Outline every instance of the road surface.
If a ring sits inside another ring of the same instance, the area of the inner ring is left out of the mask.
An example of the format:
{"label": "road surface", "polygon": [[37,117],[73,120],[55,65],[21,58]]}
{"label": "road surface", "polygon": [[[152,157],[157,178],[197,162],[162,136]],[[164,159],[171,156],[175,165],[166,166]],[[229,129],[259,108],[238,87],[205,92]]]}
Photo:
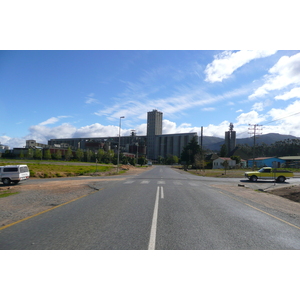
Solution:
{"label": "road surface", "polygon": [[97,192],[0,230],[0,249],[75,249],[140,250],[221,249],[300,249],[300,225],[298,219],[292,220],[281,213],[267,211],[243,198],[212,186],[211,181],[216,179],[203,178],[184,173],[179,173],[168,167],[162,166],[157,166],[137,176],[126,177],[121,181],[115,181],[103,184],[103,188]]}

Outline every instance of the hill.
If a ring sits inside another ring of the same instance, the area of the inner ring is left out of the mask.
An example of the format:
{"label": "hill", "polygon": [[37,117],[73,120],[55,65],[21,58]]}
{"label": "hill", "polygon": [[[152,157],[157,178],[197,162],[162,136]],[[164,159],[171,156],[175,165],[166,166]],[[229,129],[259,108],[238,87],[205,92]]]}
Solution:
{"label": "hill", "polygon": [[[290,140],[295,139],[300,139],[299,137],[297,137],[290,135],[283,135],[276,133],[268,133],[270,134],[258,135],[256,137],[256,145],[258,145],[264,143],[268,145],[274,144],[275,142],[290,139]],[[209,149],[213,151],[219,151],[222,145],[225,141],[225,139],[209,136],[204,136],[203,139],[203,146],[205,149]],[[248,144],[249,146],[253,146],[254,141],[253,137],[246,138],[236,139],[236,145],[243,144]]]}

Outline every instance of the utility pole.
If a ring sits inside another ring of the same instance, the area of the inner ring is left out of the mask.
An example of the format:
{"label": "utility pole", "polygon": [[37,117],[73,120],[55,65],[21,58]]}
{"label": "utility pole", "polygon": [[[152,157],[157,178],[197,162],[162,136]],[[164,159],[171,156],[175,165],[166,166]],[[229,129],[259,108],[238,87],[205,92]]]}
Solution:
{"label": "utility pole", "polygon": [[248,128],[250,136],[253,135],[254,140],[253,149],[253,161],[252,170],[254,170],[255,158],[255,154],[256,140],[256,136],[257,134],[261,134],[262,127],[261,129],[261,126],[263,125],[253,124],[247,124],[252,127]]}
{"label": "utility pole", "polygon": [[201,144],[200,142],[201,149],[202,151],[203,145],[203,126],[201,126]]}
{"label": "utility pole", "polygon": [[119,173],[119,164],[120,148],[120,140],[121,124],[121,119],[126,117],[122,116],[120,117],[119,128],[119,135],[118,148],[117,163],[117,173]]}

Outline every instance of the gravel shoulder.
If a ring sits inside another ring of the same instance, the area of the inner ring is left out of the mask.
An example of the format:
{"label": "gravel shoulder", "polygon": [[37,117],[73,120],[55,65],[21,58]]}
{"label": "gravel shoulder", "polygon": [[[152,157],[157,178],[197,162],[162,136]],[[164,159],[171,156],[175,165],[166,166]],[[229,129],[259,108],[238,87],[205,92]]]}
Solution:
{"label": "gravel shoulder", "polygon": [[[34,183],[30,183],[30,180],[25,184],[5,186],[0,182],[0,191],[19,192],[17,194],[2,198],[0,198],[0,228],[10,224],[34,215],[70,201],[87,195],[101,189],[104,181],[116,181],[125,180],[127,176],[122,176],[98,177],[92,176],[84,179],[70,180],[43,181],[43,179],[39,179],[38,184]],[[144,172],[148,168],[135,168],[127,171],[125,175],[133,176]]]}

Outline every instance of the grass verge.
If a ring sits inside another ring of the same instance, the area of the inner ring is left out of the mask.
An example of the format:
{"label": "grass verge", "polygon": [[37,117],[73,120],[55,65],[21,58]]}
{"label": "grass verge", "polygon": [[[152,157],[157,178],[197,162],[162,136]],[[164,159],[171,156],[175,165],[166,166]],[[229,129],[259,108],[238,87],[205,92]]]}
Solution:
{"label": "grass verge", "polygon": [[[66,177],[87,175],[97,175],[99,176],[104,174],[106,175],[110,175],[110,173],[114,171],[115,167],[112,165],[84,165],[80,163],[76,164],[72,163],[66,163],[68,162],[58,164],[54,163],[26,162],[30,171],[30,178],[43,178]],[[5,165],[8,163],[0,163],[0,165]],[[13,164],[20,164],[18,161],[18,163],[14,162]]]}
{"label": "grass verge", "polygon": [[0,198],[2,198],[17,194],[19,194],[19,192],[15,192],[5,191],[0,191]]}

